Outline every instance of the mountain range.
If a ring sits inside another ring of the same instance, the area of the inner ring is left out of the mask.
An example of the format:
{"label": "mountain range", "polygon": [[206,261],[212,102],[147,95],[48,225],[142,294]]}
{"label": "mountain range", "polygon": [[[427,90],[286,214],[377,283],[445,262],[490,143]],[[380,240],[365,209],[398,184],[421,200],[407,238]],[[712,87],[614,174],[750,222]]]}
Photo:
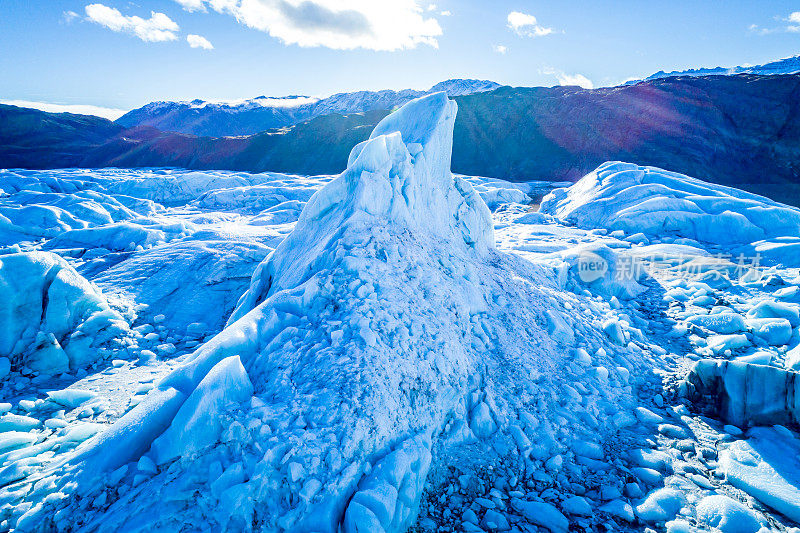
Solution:
{"label": "mountain range", "polygon": [[[800,169],[800,75],[762,76],[745,74],[730,76],[688,76],[656,79],[628,86],[587,90],[576,87],[526,88],[500,87],[494,90],[455,97],[459,109],[455,125],[452,167],[454,172],[523,181],[534,180],[573,181],[608,160],[623,160],[670,169],[717,183],[733,185],[768,195],[780,195],[783,202],[800,203],[797,192]],[[272,171],[302,174],[332,174],[345,169],[350,148],[368,138],[370,131],[390,110],[322,115],[294,125],[238,137],[213,137],[167,132],[148,126],[126,127],[100,118],[66,114],[57,114],[0,105],[0,168],[115,167],[178,167],[192,169],[224,169],[253,172]]]}
{"label": "mountain range", "polygon": [[[767,63],[762,65],[752,66],[719,67],[691,69],[680,71],[672,71],[670,72],[660,71],[645,78],[645,81],[662,78],[685,76],[731,75],[742,74],[771,75],[782,74],[793,74],[800,73],[800,56],[794,56]],[[626,82],[626,84],[634,84],[643,80],[634,80]]]}
{"label": "mountain range", "polygon": [[335,94],[323,99],[296,95],[276,98],[263,96],[247,100],[232,102],[212,102],[201,100],[186,102],[175,102],[163,101],[151,103],[122,115],[116,122],[125,127],[147,126],[166,131],[213,137],[251,135],[270,129],[288,127],[323,115],[352,113],[394,109],[413,99],[427,94],[444,91],[451,97],[488,91],[498,88],[499,84],[488,80],[452,79],[438,83],[426,91],[407,89],[403,90],[361,91]]}

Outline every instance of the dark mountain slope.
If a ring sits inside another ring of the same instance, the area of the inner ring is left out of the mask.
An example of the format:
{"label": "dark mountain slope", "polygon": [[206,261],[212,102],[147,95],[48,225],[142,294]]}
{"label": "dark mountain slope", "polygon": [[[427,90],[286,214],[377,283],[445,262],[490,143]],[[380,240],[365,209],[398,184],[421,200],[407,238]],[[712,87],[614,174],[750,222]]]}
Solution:
{"label": "dark mountain slope", "polygon": [[[588,90],[572,87],[536,88],[500,88],[494,91],[456,97],[459,107],[455,128],[452,169],[457,172],[518,180],[574,180],[608,160],[621,160],[656,166],[719,183],[728,184],[772,195],[793,194],[800,182],[800,75],[753,76],[755,75],[662,78],[629,86]],[[63,114],[56,115],[5,106],[0,107],[0,167],[117,166],[176,166],[194,169],[268,170],[304,174],[335,173],[344,169],[350,148],[367,137],[372,128],[388,111],[326,115],[287,128],[271,130],[253,136],[213,138],[163,132],[143,127],[125,130],[103,119]]]}
{"label": "dark mountain slope", "polygon": [[251,135],[270,129],[288,127],[321,116],[335,114],[343,115],[396,108],[413,99],[432,92],[445,91],[450,97],[492,90],[501,85],[487,80],[451,79],[439,83],[426,91],[407,89],[398,91],[388,90],[339,93],[323,99],[295,96],[272,98],[263,96],[249,100],[229,103],[198,100],[187,102],[153,102],[124,114],[116,122],[125,127],[147,126],[166,131],[203,136]]}
{"label": "dark mountain slope", "polygon": [[103,145],[87,152],[79,165],[86,167],[114,166],[123,167],[170,166],[194,169],[224,169],[246,171],[271,171],[307,174],[320,174],[337,172],[345,167],[350,149],[356,144],[367,138],[375,124],[386,115],[386,110],[373,112],[322,116],[289,128],[272,130],[251,136],[214,138],[163,132],[150,128],[135,128],[113,138]]}
{"label": "dark mountain slope", "polygon": [[48,168],[78,166],[88,150],[100,146],[125,129],[110,121],[98,117],[65,113],[49,113],[37,110],[0,104],[0,167]]}
{"label": "dark mountain slope", "polygon": [[661,79],[630,86],[591,90],[572,88],[501,88],[490,93],[460,97],[455,131],[453,161],[454,170],[515,179],[576,179],[606,160],[622,160],[657,166],[722,183],[797,181],[800,160],[800,76],[739,76],[690,77]]}

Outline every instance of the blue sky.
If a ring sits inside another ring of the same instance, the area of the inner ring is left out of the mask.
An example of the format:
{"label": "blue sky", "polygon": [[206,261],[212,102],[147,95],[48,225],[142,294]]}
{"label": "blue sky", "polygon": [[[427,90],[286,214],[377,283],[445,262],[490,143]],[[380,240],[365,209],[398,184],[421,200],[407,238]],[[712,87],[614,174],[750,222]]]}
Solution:
{"label": "blue sky", "polygon": [[137,0],[0,0],[0,100],[131,109],[153,100],[230,99],[297,94],[324,96],[341,91],[393,88],[426,88],[443,79],[462,77],[489,79],[505,84],[527,86],[567,83],[602,86],[664,70],[723,65],[758,64],[800,53],[800,1],[694,1],[590,0],[577,1],[487,0]]}

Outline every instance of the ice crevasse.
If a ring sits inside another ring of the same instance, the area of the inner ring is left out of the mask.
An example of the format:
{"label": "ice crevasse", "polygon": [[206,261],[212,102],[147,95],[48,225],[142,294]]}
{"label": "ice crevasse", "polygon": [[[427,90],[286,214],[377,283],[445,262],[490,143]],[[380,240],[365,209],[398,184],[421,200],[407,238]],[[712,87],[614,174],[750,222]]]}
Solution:
{"label": "ice crevasse", "polygon": [[[58,528],[61,521],[79,516],[87,529],[142,531],[196,522],[231,529],[271,531],[405,531],[415,520],[428,476],[443,448],[495,439],[506,444],[486,447],[489,458],[516,446],[542,459],[558,451],[557,435],[591,438],[606,421],[590,416],[551,422],[572,377],[564,369],[571,360],[576,338],[555,327],[569,313],[552,295],[559,288],[552,269],[495,251],[491,212],[469,184],[449,171],[456,103],[440,92],[412,101],[380,122],[368,140],[352,149],[347,169],[310,198],[292,232],[258,267],[224,330],[197,350],[186,363],[161,380],[144,401],[57,466],[60,488],[68,479],[73,496],[32,509]],[[99,509],[84,508],[111,478],[132,480],[132,489],[116,494]],[[607,366],[603,379],[619,385],[631,372],[637,356],[630,354],[630,369],[621,369],[601,350],[594,363]],[[613,386],[594,389],[591,402],[620,404],[631,388]],[[603,333],[582,331],[589,344],[604,344]],[[131,473],[130,464],[147,464],[148,476]],[[588,371],[573,364],[569,373]]]}

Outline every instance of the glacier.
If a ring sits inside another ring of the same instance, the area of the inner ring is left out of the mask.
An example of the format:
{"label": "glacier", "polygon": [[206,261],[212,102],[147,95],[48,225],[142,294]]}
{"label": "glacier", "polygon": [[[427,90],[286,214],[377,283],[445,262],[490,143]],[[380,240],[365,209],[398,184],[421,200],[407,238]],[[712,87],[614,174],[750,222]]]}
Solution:
{"label": "glacier", "polygon": [[794,243],[800,233],[800,210],[758,196],[652,167],[610,161],[567,188],[551,191],[536,211],[530,186],[450,172],[456,102],[436,91],[411,101],[382,120],[367,140],[352,149],[345,171],[332,177],[165,169],[0,170],[0,531],[198,530],[332,532],[471,531],[793,531],[800,513],[796,458],[779,452],[798,449],[796,393],[800,340],[800,277]]}

